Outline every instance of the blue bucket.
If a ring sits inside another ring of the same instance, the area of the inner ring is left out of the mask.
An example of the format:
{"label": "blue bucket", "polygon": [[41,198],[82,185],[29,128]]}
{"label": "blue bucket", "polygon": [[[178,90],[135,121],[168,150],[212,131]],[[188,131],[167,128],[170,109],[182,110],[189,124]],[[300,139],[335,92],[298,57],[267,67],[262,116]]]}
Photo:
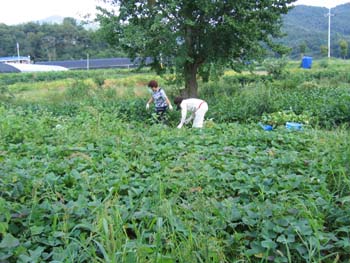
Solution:
{"label": "blue bucket", "polygon": [[301,123],[291,122],[286,122],[286,128],[290,130],[302,130],[303,125]]}

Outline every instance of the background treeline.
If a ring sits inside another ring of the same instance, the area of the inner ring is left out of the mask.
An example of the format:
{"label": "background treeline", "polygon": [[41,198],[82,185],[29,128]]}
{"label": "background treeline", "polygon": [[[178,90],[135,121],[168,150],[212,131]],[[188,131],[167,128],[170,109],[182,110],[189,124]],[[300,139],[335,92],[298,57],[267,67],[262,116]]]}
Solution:
{"label": "background treeline", "polygon": [[[102,33],[97,28],[89,29],[73,18],[64,18],[62,23],[51,23],[47,22],[43,23],[33,22],[12,26],[0,24],[0,56],[17,56],[16,42],[20,44],[20,54],[24,56],[30,56],[35,61],[44,61],[78,59],[85,59],[88,53],[91,58],[121,57],[126,55],[117,47],[111,47],[104,39]],[[293,8],[287,15],[283,17],[283,23],[282,31],[286,35],[278,41],[291,48],[290,58],[297,59],[304,55],[311,56],[315,58],[327,57],[328,49],[328,8],[305,6],[300,5]],[[340,5],[330,10],[332,14],[331,21],[331,56],[339,58],[349,58],[350,50],[350,30],[348,23],[350,16],[350,3],[348,4]]]}
{"label": "background treeline", "polygon": [[99,30],[86,29],[83,25],[73,18],[64,18],[62,23],[45,23],[41,24],[32,22],[13,26],[9,26],[4,24],[0,24],[0,34],[1,38],[0,45],[0,56],[17,56],[16,43],[19,43],[20,55],[25,56],[30,56],[33,61],[47,61],[58,60],[81,59],[86,58],[88,53],[90,57],[97,58],[114,57],[123,56],[123,53],[115,48],[108,45],[100,35]]}

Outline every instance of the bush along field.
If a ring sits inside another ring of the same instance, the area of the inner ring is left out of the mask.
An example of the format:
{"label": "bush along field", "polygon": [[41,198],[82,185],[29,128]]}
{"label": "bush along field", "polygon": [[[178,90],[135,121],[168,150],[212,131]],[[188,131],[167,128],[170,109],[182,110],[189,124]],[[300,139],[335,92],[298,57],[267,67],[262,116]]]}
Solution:
{"label": "bush along field", "polygon": [[[91,71],[86,78],[83,71],[66,76],[12,74],[0,76],[0,262],[162,262],[347,262],[350,251],[350,136],[349,132],[350,104],[350,75],[346,69],[334,71],[330,67],[307,71],[289,69],[288,73],[277,77],[254,75],[227,75],[219,80],[201,84],[200,95],[210,104],[205,128],[200,130],[185,128],[180,130],[175,128],[180,118],[179,112],[170,112],[167,126],[155,123],[152,113],[145,110],[145,102],[150,95],[146,87],[147,81],[153,76],[146,72],[138,73]],[[284,124],[288,121],[303,123],[302,131],[287,130]],[[175,88],[163,85],[171,99],[177,92]],[[273,125],[273,131],[264,131],[258,123]]]}

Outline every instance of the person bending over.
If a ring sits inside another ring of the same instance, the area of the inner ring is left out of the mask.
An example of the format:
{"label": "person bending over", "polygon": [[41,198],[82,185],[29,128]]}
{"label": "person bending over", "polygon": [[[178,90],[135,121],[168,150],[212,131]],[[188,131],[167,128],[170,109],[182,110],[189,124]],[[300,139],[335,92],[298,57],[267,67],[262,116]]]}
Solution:
{"label": "person bending over", "polygon": [[[199,99],[195,98],[191,98],[185,99],[181,97],[176,97],[174,100],[174,104],[177,105],[177,110],[181,109],[181,119],[179,124],[176,128],[182,128],[184,124],[188,124],[193,118],[193,123],[192,127],[199,128],[203,128],[204,118],[205,115],[208,110],[208,105],[206,101]],[[190,113],[190,116],[186,119],[187,115],[187,113]]]}

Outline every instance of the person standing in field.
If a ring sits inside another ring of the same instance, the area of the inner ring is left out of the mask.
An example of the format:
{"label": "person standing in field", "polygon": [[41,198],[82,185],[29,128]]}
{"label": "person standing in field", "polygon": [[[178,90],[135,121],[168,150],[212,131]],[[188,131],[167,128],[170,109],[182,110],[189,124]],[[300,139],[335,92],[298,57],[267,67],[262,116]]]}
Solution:
{"label": "person standing in field", "polygon": [[[194,98],[184,99],[181,97],[176,97],[174,100],[174,104],[177,105],[177,110],[181,109],[181,119],[179,125],[176,127],[180,129],[184,124],[188,124],[194,118],[192,127],[197,128],[202,128],[203,126],[204,121],[204,117],[206,113],[208,110],[208,105],[206,101],[200,99]],[[191,115],[186,119],[188,111]]]}
{"label": "person standing in field", "polygon": [[154,102],[155,106],[155,110],[158,117],[158,121],[163,122],[165,121],[165,113],[168,107],[169,107],[170,110],[174,110],[165,92],[162,88],[158,87],[158,85],[157,81],[153,80],[152,80],[148,83],[148,87],[151,88],[152,92],[152,96],[151,97],[147,102],[146,106],[146,110],[148,110],[150,106],[150,103]]}

